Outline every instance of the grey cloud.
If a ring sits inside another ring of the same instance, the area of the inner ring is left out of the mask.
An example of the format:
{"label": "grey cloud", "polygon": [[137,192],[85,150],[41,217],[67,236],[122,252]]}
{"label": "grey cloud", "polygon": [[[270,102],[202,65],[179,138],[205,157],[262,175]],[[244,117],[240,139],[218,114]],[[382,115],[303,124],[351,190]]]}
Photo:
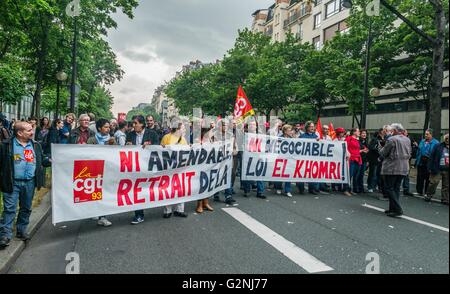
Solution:
{"label": "grey cloud", "polygon": [[155,46],[156,53],[170,65],[181,65],[193,59],[200,59],[206,61],[210,61],[223,57],[227,50],[232,47],[237,34],[237,30],[249,26],[251,22],[251,13],[257,9],[267,7],[275,1],[271,0],[233,0],[223,1],[201,0],[167,0],[163,1],[143,0],[135,11],[135,18],[129,21],[125,15],[117,15],[118,31],[112,32],[109,38],[114,48],[121,52],[126,52],[132,46],[145,46],[149,44]]}
{"label": "grey cloud", "polygon": [[[114,17],[118,24],[118,29],[109,31],[108,40],[115,52],[132,61],[142,63],[142,67],[148,67],[150,62],[156,58],[175,70],[168,76],[161,76],[160,81],[169,80],[181,66],[192,60],[198,59],[204,62],[210,62],[221,58],[233,45],[239,29],[250,26],[252,21],[251,14],[257,9],[269,7],[276,0],[229,0],[225,1],[213,0],[166,0],[162,1],[150,0],[141,0],[134,14],[134,19],[129,19],[121,13],[117,13]],[[143,77],[130,77],[129,74],[133,75],[133,68],[126,70],[125,79],[111,88],[115,101],[114,110],[124,110],[136,105],[141,102],[149,102],[147,97],[151,97],[155,88],[159,85],[157,81],[150,82]],[[146,53],[145,48],[151,48],[151,52]],[[127,92],[133,88],[136,92]]]}
{"label": "grey cloud", "polygon": [[118,91],[122,94],[128,94],[135,93],[136,91],[136,89],[127,88],[123,88]]}
{"label": "grey cloud", "polygon": [[128,49],[122,52],[122,55],[127,58],[134,61],[140,61],[145,63],[148,62],[152,61],[156,59],[152,54],[140,52],[133,51]]}

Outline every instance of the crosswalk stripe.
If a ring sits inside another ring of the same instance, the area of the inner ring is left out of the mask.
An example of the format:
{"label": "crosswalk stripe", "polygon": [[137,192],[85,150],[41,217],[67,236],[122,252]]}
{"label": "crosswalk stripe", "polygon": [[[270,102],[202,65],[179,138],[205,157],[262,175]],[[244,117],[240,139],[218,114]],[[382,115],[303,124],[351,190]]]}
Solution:
{"label": "crosswalk stripe", "polygon": [[333,269],[296,245],[283,237],[266,226],[239,209],[235,208],[221,208],[227,213],[246,227],[251,231],[268,243],[292,261],[310,273],[315,273],[319,272],[332,271]]}
{"label": "crosswalk stripe", "polygon": [[[417,219],[403,215],[399,217],[406,220],[407,220],[427,226],[449,233],[449,229],[444,227],[427,222]],[[382,212],[384,212],[384,209],[366,204],[364,204],[361,206],[368,208]]]}

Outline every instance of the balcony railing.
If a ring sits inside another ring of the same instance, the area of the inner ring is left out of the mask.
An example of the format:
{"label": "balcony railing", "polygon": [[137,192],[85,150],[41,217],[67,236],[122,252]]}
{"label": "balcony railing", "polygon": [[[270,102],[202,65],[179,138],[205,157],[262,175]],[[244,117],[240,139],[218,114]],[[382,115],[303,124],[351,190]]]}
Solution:
{"label": "balcony railing", "polygon": [[286,20],[284,22],[284,26],[285,28],[290,25],[294,23],[299,19],[311,14],[311,5],[306,5],[308,6],[304,6],[301,10],[297,11]]}

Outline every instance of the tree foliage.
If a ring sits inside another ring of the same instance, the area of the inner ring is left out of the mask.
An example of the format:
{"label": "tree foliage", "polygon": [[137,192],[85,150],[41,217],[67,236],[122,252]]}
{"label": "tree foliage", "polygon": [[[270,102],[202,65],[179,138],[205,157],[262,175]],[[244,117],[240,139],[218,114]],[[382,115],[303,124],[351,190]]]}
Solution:
{"label": "tree foliage", "polygon": [[[347,112],[356,118],[361,113],[364,90],[365,59],[370,26],[372,39],[369,74],[369,89],[373,87],[389,89],[400,88],[404,90],[404,97],[414,97],[425,105],[427,119],[424,128],[428,126],[429,116],[440,109],[431,109],[429,96],[432,67],[433,49],[429,42],[413,31],[382,5],[379,17],[368,17],[362,7],[366,7],[370,0],[354,0],[350,17],[346,19],[349,30],[339,33],[332,39],[326,42],[321,50],[317,50],[309,43],[301,44],[290,34],[284,42],[271,42],[270,38],[260,33],[253,33],[248,30],[240,31],[234,47],[227,52],[221,63],[185,73],[169,83],[166,93],[175,100],[176,104],[183,113],[189,113],[193,107],[201,107],[216,114],[232,111],[238,86],[242,84],[254,108],[261,114],[267,115],[272,111],[281,111],[282,116],[290,122],[317,118],[325,105],[344,104],[348,106]],[[390,1],[403,14],[429,35],[436,36],[436,30],[434,17],[436,12],[430,1],[412,0]],[[448,71],[448,25],[446,25],[444,69]],[[443,0],[442,4],[445,11],[446,23],[448,23],[448,0]],[[371,97],[369,109],[375,108],[375,98]]]}
{"label": "tree foliage", "polygon": [[160,116],[152,106],[146,106],[145,108],[141,109],[134,109],[128,112],[127,115],[127,120],[130,121],[131,121],[133,116],[139,115],[143,115],[145,117],[149,115],[152,115],[156,122],[160,120]]}
{"label": "tree foliage", "polygon": [[[28,86],[32,88],[33,102],[33,113],[39,116],[41,107],[46,111],[56,111],[56,87],[57,81],[54,74],[63,69],[69,76],[67,81],[70,81],[71,67],[71,56],[74,31],[75,19],[66,14],[66,7],[72,0],[41,0],[37,1],[17,0],[1,0],[0,5],[0,64],[11,64],[13,59],[18,60],[16,73],[24,72]],[[117,62],[116,57],[109,45],[104,39],[108,29],[117,28],[117,24],[111,16],[119,9],[129,17],[133,17],[133,10],[138,4],[138,0],[115,0],[111,1],[91,0],[81,2],[81,15],[76,18],[78,35],[77,70],[77,84],[83,89],[80,94],[78,112],[89,110],[94,111],[97,116],[110,115],[110,109],[112,105],[112,95],[103,87],[122,78],[123,72]],[[61,103],[62,111],[67,110],[65,102],[67,92],[63,86]]]}

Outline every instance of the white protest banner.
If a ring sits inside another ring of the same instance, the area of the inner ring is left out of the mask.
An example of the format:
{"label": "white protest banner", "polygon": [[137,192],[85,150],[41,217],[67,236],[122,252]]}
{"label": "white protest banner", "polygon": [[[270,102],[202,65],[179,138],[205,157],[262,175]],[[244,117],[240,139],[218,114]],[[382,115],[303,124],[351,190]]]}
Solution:
{"label": "white protest banner", "polygon": [[144,149],[139,146],[124,146],[70,145],[52,145],[52,202],[53,224],[101,216],[182,203],[206,198],[229,187],[231,182],[232,160],[232,141],[227,141],[204,145],[196,144],[191,147],[186,145],[160,146],[148,146]]}
{"label": "white protest banner", "polygon": [[245,135],[242,171],[243,175],[243,180],[256,181],[254,180],[273,182],[300,182],[323,183],[335,183],[340,184],[349,182],[349,169],[346,157],[346,143],[339,141],[331,141],[308,139],[297,139],[283,138],[249,133]]}

